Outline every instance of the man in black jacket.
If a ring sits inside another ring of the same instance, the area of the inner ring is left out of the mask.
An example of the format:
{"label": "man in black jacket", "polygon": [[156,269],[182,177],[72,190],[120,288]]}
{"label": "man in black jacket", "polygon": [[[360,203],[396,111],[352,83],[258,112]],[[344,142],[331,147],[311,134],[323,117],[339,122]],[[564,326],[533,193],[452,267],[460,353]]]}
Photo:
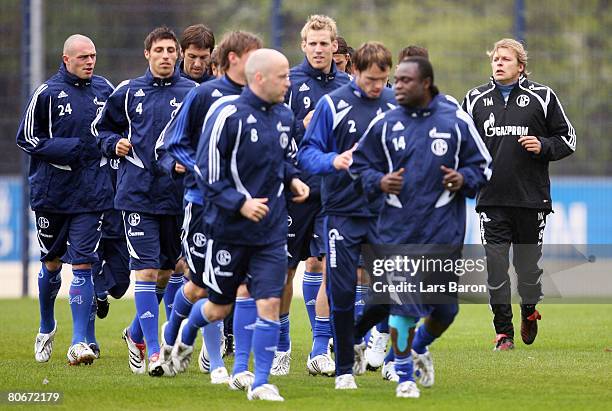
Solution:
{"label": "man in black jacket", "polygon": [[491,59],[492,77],[489,83],[469,90],[463,102],[463,109],[471,115],[493,158],[493,175],[478,197],[477,210],[480,215],[482,242],[485,247],[488,263],[488,283],[496,333],[495,351],[514,349],[510,282],[508,273],[509,263],[509,247],[513,244],[513,262],[518,278],[518,291],[521,298],[521,336],[525,344],[532,344],[537,334],[537,322],[541,317],[534,305],[543,298],[541,282],[542,271],[537,264],[541,257],[543,235],[547,214],[552,211],[548,167],[549,162],[559,160],[573,153],[576,145],[576,134],[553,90],[527,79],[527,54],[522,44],[512,39],[501,39],[488,54]]}

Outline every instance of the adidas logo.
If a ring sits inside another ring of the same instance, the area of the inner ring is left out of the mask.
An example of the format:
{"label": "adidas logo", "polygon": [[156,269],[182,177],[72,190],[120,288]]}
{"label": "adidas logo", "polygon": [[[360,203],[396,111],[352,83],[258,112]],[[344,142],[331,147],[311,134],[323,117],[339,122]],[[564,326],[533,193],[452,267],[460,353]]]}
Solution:
{"label": "adidas logo", "polygon": [[268,351],[272,352],[276,352],[277,348],[277,346],[269,346],[265,347],[265,350]]}
{"label": "adidas logo", "polygon": [[246,119],[247,124],[253,124],[257,122],[256,118],[251,114],[247,119],[247,121]]}
{"label": "adidas logo", "polygon": [[349,106],[349,104],[343,100],[340,100],[340,101],[337,106],[338,110],[340,110],[344,108]]}
{"label": "adidas logo", "polygon": [[140,89],[133,95],[136,97],[144,97],[145,95],[144,91],[141,89]]}
{"label": "adidas logo", "polygon": [[397,122],[396,122],[392,128],[392,131],[400,131],[405,129],[405,128],[401,122],[399,121]]}
{"label": "adidas logo", "polygon": [[470,94],[470,96],[474,96],[480,94],[479,90],[478,89],[474,89]]}
{"label": "adidas logo", "polygon": [[141,315],[140,318],[141,319],[154,318],[154,315],[149,311],[147,311]]}
{"label": "adidas logo", "polygon": [[215,89],[211,94],[212,97],[220,97],[224,95],[217,89]]}
{"label": "adidas logo", "polygon": [[57,97],[58,99],[68,97],[67,93],[64,93],[66,92],[62,90],[58,95]]}
{"label": "adidas logo", "polygon": [[299,91],[299,92],[303,92],[311,90],[310,89],[306,83],[304,83],[300,86]]}
{"label": "adidas logo", "polygon": [[306,303],[307,306],[312,306],[316,305],[316,300],[314,299],[312,299],[307,302]]}

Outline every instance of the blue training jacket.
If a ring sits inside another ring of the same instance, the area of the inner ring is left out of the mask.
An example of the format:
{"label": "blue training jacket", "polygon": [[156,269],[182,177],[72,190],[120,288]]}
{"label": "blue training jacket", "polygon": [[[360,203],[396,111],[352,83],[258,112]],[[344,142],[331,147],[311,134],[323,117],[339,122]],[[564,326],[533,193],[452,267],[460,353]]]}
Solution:
{"label": "blue training jacket", "polygon": [[115,198],[115,208],[121,210],[138,211],[153,214],[182,215],[182,189],[170,176],[161,171],[157,163],[155,152],[161,134],[167,124],[179,108],[184,97],[197,83],[181,77],[177,70],[172,77],[163,79],[154,77],[148,68],[144,76],[122,82],[108,100],[102,112],[92,126],[97,135],[99,144],[103,152],[110,158],[116,158],[115,147],[122,137],[128,138],[132,145],[130,153],[120,161],[118,173],[117,190]]}
{"label": "blue training jacket", "polygon": [[[170,123],[164,134],[164,145],[157,151],[163,168],[172,176],[175,162],[184,165],[187,169],[184,181],[185,187],[185,200],[203,206],[203,196],[197,185],[194,174],[195,157],[202,130],[204,120],[211,106],[218,100],[228,96],[238,96],[244,87],[234,82],[227,76],[222,77],[202,84],[188,93],[184,100],[182,105],[177,114]],[[163,154],[164,149],[168,154]]]}
{"label": "blue training jacket", "polygon": [[[400,195],[387,195],[378,219],[378,233],[382,243],[391,244],[463,244],[465,231],[465,197],[474,197],[480,188],[491,176],[491,158],[470,117],[457,105],[449,102],[446,96],[437,94],[426,109],[413,110],[400,106],[377,117],[362,139],[353,155],[353,163],[349,171],[361,177],[365,192],[370,199],[375,199],[383,194],[380,188],[380,182],[384,174],[404,168],[404,181]],[[458,170],[464,176],[464,185],[458,193],[451,193],[442,185],[443,175],[441,165]]]}
{"label": "blue training jacket", "polygon": [[[310,111],[314,110],[317,103],[323,96],[350,82],[348,74],[337,70],[335,63],[332,60],[332,64],[329,74],[312,67],[305,57],[302,63],[291,68],[290,73],[290,77],[291,85],[286,96],[285,101],[291,109],[295,116],[296,126],[296,132],[294,137],[298,146],[306,132],[303,124],[303,120]],[[309,201],[319,201],[321,178],[317,176],[312,176],[305,172],[302,175],[301,179],[311,187],[310,196]]]}
{"label": "blue training jacket", "polygon": [[311,174],[324,175],[321,190],[321,194],[324,214],[360,217],[372,217],[378,214],[381,203],[369,203],[364,195],[360,180],[353,177],[348,171],[335,169],[333,162],[337,155],[352,148],[360,139],[373,119],[378,115],[395,107],[394,92],[386,87],[379,98],[371,99],[353,81],[324,96],[317,104],[313,117],[299,148],[298,155],[298,167]]}
{"label": "blue training jacket", "polygon": [[[269,104],[257,97],[247,86],[238,98],[220,105],[208,118],[199,144],[196,158],[198,183],[204,193],[205,221],[208,233],[215,240],[227,243],[251,246],[266,245],[281,241],[286,242],[288,217],[286,205],[288,196],[286,192],[292,179],[299,174],[294,164],[296,145],[291,136],[294,129],[293,113],[283,104]],[[240,210],[245,201],[251,198],[268,198],[269,213],[257,224],[240,215]]]}
{"label": "blue training jacket", "polygon": [[91,79],[81,79],[67,71],[63,63],[57,73],[37,88],[30,98],[20,124],[16,138],[17,145],[30,155],[29,182],[31,191],[30,202],[32,210],[67,214],[107,210],[112,208],[113,190],[108,169],[103,167],[105,163],[91,130],[91,124],[113,90],[112,84],[102,77],[94,75]]}

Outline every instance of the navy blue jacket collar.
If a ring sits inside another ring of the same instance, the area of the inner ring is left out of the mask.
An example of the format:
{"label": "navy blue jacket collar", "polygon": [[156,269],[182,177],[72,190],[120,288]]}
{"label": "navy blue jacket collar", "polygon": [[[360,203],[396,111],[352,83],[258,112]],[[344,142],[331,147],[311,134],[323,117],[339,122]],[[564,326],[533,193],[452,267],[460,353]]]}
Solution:
{"label": "navy blue jacket collar", "polygon": [[144,76],[148,83],[154,86],[170,86],[177,82],[181,77],[179,70],[174,70],[172,76],[167,78],[160,78],[154,77],[152,73],[148,67]]}
{"label": "navy blue jacket collar", "polygon": [[412,108],[405,106],[399,105],[409,116],[414,118],[419,117],[427,117],[434,113],[438,104],[442,103],[446,101],[446,97],[442,94],[436,94],[426,108]]}
{"label": "navy blue jacket collar", "polygon": [[[527,82],[527,78],[524,74],[520,74],[518,81],[515,84],[514,82],[515,86],[519,85],[524,85],[525,82]],[[490,79],[490,84],[496,87],[498,86],[498,84],[495,80],[493,76],[491,76]]]}
{"label": "navy blue jacket collar", "polygon": [[356,83],[355,79],[353,79],[349,84],[353,92],[357,97],[362,98],[368,100],[378,100],[382,95],[376,98],[372,98],[368,96],[367,95]]}
{"label": "navy blue jacket collar", "polygon": [[88,86],[91,84],[92,79],[82,79],[71,73],[67,69],[64,63],[62,62],[58,71],[64,81],[77,87]]}
{"label": "navy blue jacket collar", "polygon": [[253,91],[247,86],[245,86],[241,94],[242,99],[250,105],[258,110],[266,112],[276,103],[270,103],[265,101],[253,93]]}
{"label": "navy blue jacket collar", "polygon": [[221,78],[222,80],[227,82],[229,84],[237,88],[243,89],[245,86],[240,84],[235,81],[230,77],[226,74],[224,74]]}
{"label": "navy blue jacket collar", "polygon": [[321,70],[316,69],[311,66],[306,57],[305,57],[303,61],[300,66],[304,72],[308,74],[311,77],[321,81],[329,81],[334,79],[337,74],[337,70],[335,62],[332,60],[331,68],[329,73],[325,73]]}

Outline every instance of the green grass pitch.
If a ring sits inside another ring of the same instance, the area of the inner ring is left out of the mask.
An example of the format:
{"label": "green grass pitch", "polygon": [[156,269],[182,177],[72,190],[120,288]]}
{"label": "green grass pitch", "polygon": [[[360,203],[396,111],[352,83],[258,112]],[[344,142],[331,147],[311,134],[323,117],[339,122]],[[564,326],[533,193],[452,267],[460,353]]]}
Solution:
{"label": "green grass pitch", "polygon": [[[305,368],[305,360],[310,347],[310,332],[302,300],[295,300],[292,308],[291,329],[293,348],[291,374],[286,377],[272,377],[270,382],[277,384],[286,401],[279,404],[248,402],[244,392],[230,391],[226,386],[211,386],[208,375],[199,373],[195,354],[189,372],[170,379],[132,375],[128,368],[126,347],[120,337],[122,329],[128,324],[134,312],[133,300],[112,301],[109,316],[97,322],[97,333],[103,356],[91,366],[71,367],[67,365],[66,352],[70,341],[71,325],[69,307],[65,299],[56,302],[56,314],[59,324],[52,359],[46,364],[36,364],[33,355],[33,343],[38,323],[38,304],[32,299],[0,300],[0,391],[61,391],[64,395],[63,402],[48,409],[157,410],[224,410],[260,408],[273,409],[360,410],[449,410],[464,409],[475,410],[612,409],[612,305],[541,305],[543,319],[540,323],[540,333],[534,345],[526,346],[518,339],[514,352],[492,352],[493,334],[490,311],[486,305],[464,305],[452,327],[432,348],[436,370],[436,385],[430,389],[421,389],[421,399],[395,399],[395,384],[382,380],[379,372],[370,372],[356,379],[360,388],[355,391],[334,391],[332,378],[310,377]],[[0,403],[2,409],[32,409],[34,405],[14,406]],[[519,327],[519,320],[515,316],[515,327]]]}

